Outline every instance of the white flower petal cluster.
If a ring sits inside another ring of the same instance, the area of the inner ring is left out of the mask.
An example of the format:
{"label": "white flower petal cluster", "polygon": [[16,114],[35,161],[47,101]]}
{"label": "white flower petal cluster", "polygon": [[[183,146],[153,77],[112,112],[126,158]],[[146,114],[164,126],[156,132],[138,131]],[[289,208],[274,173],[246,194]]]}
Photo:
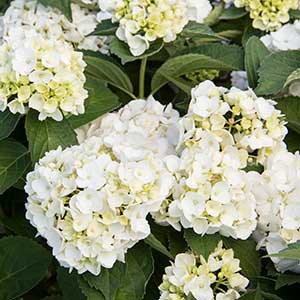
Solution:
{"label": "white flower petal cluster", "polygon": [[29,196],[26,205],[27,212],[26,216],[53,249],[53,254],[63,266],[77,269],[79,273],[88,271],[96,275],[100,273],[101,266],[111,268],[117,260],[124,261],[125,252],[140,240],[146,238],[150,233],[150,228],[146,218],[149,212],[158,210],[163,200],[167,198],[173,183],[172,175],[167,169],[162,161],[150,155],[138,161],[118,160],[112,149],[105,146],[101,138],[92,137],[80,145],[71,147],[64,150],[60,148],[49,152],[35,166],[34,170],[28,174],[25,189]]}
{"label": "white flower petal cluster", "polygon": [[209,256],[206,261],[202,256],[198,256],[192,253],[180,253],[175,257],[175,261],[171,263],[171,266],[166,267],[163,277],[163,281],[159,288],[161,292],[160,300],[186,300],[191,295],[197,300],[234,300],[240,298],[240,292],[243,292],[249,283],[247,278],[240,274],[241,269],[239,259],[234,258],[234,251],[231,249],[224,249],[221,241],[215,250]]}
{"label": "white flower petal cluster", "polygon": [[177,35],[182,31],[189,21],[195,21],[199,23],[203,23],[203,21],[208,15],[213,8],[208,0],[156,0],[152,1],[138,0],[131,1],[125,0],[117,0],[111,1],[103,0],[99,0],[99,6],[101,11],[98,16],[98,20],[109,19],[120,24],[116,34],[119,39],[126,42],[129,46],[131,52],[134,56],[138,56],[142,54],[150,47],[150,43],[158,39],[162,39],[167,43],[175,40]]}
{"label": "white flower petal cluster", "polygon": [[171,201],[166,200],[163,204],[159,212],[152,214],[158,223],[166,222],[172,225],[175,229],[179,230],[181,225],[185,228],[192,228],[199,235],[212,234],[218,232],[225,236],[230,236],[236,239],[247,239],[256,228],[256,217],[254,197],[251,192],[252,187],[251,182],[248,178],[249,174],[242,170],[247,164],[247,152],[242,149],[239,150],[235,147],[228,145],[222,149],[218,140],[214,134],[204,130],[198,131],[197,141],[186,147],[178,159],[169,157],[165,159],[170,171],[174,169],[175,176],[177,180],[174,186]]}
{"label": "white flower petal cluster", "polygon": [[163,159],[166,155],[175,154],[175,147],[177,142],[178,136],[173,128],[179,122],[179,113],[173,109],[171,104],[166,107],[161,104],[151,96],[146,100],[136,100],[132,101],[126,105],[117,112],[108,114],[76,130],[79,143],[82,142],[87,138],[93,136],[102,137],[105,144],[109,147],[113,148],[115,155],[120,159],[124,159],[131,161],[142,159],[151,153]]}
{"label": "white flower petal cluster", "polygon": [[36,0],[14,0],[11,3],[4,16],[5,37],[10,40],[10,43],[21,43],[23,39],[22,34],[24,31],[37,32],[46,39],[52,40],[57,39],[69,42],[80,49],[98,51],[107,54],[108,52],[108,37],[87,36],[94,31],[98,23],[96,16],[98,12],[83,8],[76,4],[71,3],[72,15],[72,23],[58,10],[51,7],[46,7],[41,4],[38,4]]}
{"label": "white flower petal cluster", "polygon": [[282,27],[278,30],[270,33],[261,37],[261,41],[265,44],[266,47],[272,51],[276,52],[277,51],[296,50],[300,49],[300,21],[296,20],[293,24],[287,24]]}
{"label": "white flower petal cluster", "polygon": [[[255,196],[257,204],[258,222],[258,227],[255,235],[258,241],[258,246],[266,248],[268,254],[277,253],[286,248],[289,244],[297,242],[300,238],[300,153],[293,154],[285,150],[281,150],[269,157],[266,164],[264,173],[258,178],[257,183],[253,192]],[[289,270],[300,273],[300,261],[272,258],[278,270],[283,272]]]}
{"label": "white flower petal cluster", "polygon": [[83,54],[74,50],[73,46],[65,41],[57,40],[47,40],[40,35],[29,31],[22,32],[25,38],[20,40],[16,45],[5,41],[0,48],[0,109],[3,111],[8,107],[11,112],[24,114],[29,107],[40,112],[39,119],[43,120],[50,117],[58,121],[62,120],[64,115],[72,114],[76,115],[84,113],[84,102],[88,95],[87,91],[84,89],[85,77],[83,72],[86,65],[83,59]]}
{"label": "white flower petal cluster", "polygon": [[222,87],[217,87],[212,81],[205,81],[192,89],[192,99],[190,104],[188,113],[183,119],[180,127],[181,135],[180,139],[182,143],[191,142],[196,138],[198,130],[205,129],[209,130],[221,139],[223,145],[234,145],[240,149],[245,149],[249,154],[250,158],[254,157],[258,162],[263,163],[265,159],[272,151],[276,147],[281,144],[287,132],[282,116],[281,112],[274,107],[277,102],[260,97],[257,97],[251,89],[244,91],[234,87],[229,90]]}

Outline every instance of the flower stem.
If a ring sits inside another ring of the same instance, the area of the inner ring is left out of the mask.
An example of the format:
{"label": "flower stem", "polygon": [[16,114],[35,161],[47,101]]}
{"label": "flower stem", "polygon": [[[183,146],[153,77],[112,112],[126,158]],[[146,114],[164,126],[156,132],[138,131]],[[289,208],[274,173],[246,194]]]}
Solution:
{"label": "flower stem", "polygon": [[147,57],[146,57],[142,59],[140,68],[139,81],[139,98],[143,99],[145,95],[145,79],[146,69],[147,61]]}

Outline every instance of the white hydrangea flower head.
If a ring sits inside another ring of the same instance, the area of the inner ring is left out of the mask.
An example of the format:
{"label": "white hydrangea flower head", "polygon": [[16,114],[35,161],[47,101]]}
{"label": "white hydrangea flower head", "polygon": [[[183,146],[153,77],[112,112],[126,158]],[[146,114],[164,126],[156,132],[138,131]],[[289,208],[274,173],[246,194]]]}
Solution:
{"label": "white hydrangea flower head", "polygon": [[175,156],[165,158],[169,170],[173,172],[176,179],[172,194],[162,205],[160,211],[153,214],[155,220],[159,223],[172,225],[175,229],[180,230],[180,224],[185,228],[191,228],[199,235],[219,233],[225,236],[229,236],[238,239],[247,239],[256,228],[256,223],[255,200],[251,192],[252,186],[252,180],[248,180],[249,174],[242,170],[247,164],[247,152],[243,149],[238,150],[235,146],[228,145],[222,148],[216,136],[208,131],[202,130],[198,130],[197,135],[197,140],[186,146],[179,158]]}
{"label": "white hydrangea flower head", "polygon": [[150,155],[142,160],[129,162],[118,160],[111,149],[106,147],[101,138],[93,137],[78,146],[73,146],[63,150],[59,148],[46,154],[35,166],[34,170],[28,174],[25,189],[28,195],[26,217],[42,237],[46,238],[49,245],[53,250],[53,255],[57,258],[61,265],[70,269],[75,268],[80,273],[88,271],[97,276],[100,272],[101,267],[111,268],[117,260],[124,261],[125,252],[142,239],[146,238],[150,233],[150,227],[146,218],[149,213],[157,210],[168,195],[173,184],[173,178],[162,161]]}
{"label": "white hydrangea flower head", "polygon": [[144,158],[150,153],[163,158],[167,155],[175,154],[175,148],[178,138],[177,130],[173,130],[179,119],[179,113],[173,109],[171,103],[166,107],[161,104],[151,96],[146,100],[139,99],[131,101],[117,112],[107,114],[87,125],[85,125],[76,130],[79,142],[84,141],[87,137],[96,136],[102,137],[106,145],[113,148],[116,155],[119,159],[126,159],[130,161]]}
{"label": "white hydrangea flower head", "polygon": [[245,7],[246,10],[250,12],[250,18],[254,20],[252,24],[254,28],[257,28],[263,31],[275,31],[279,29],[283,24],[288,22],[290,18],[289,15],[289,11],[293,9],[300,9],[299,0],[245,0],[234,0],[234,5],[237,7]]}
{"label": "white hydrangea flower head", "polygon": [[293,24],[287,24],[282,27],[278,30],[266,35],[262,37],[261,36],[261,40],[265,45],[266,47],[272,51],[276,52],[278,51],[295,50],[299,50],[300,48],[300,21],[296,20]]}
{"label": "white hydrangea flower head", "polygon": [[[300,179],[300,157],[299,153],[293,154],[284,149],[278,151],[268,158],[264,171],[258,179],[253,192],[255,196],[257,204],[258,222],[258,227],[255,235],[258,242],[258,247],[265,247],[269,254],[277,253],[286,248],[290,244],[297,242],[300,238],[300,189],[299,185]],[[282,272],[289,270],[300,273],[300,261],[280,259],[272,257],[277,269]]]}
{"label": "white hydrangea flower head", "polygon": [[[84,102],[88,95],[84,87],[85,80],[84,71],[86,65],[83,59],[83,54],[74,50],[73,46],[65,41],[57,40],[47,40],[35,32],[25,31],[24,36],[17,45],[12,46],[6,41],[0,48],[0,55],[1,59],[0,64],[0,109],[3,111],[8,107],[11,112],[24,114],[29,107],[40,112],[39,119],[43,120],[49,117],[59,121],[63,120],[63,115],[71,114],[76,115],[84,113]],[[11,98],[13,99],[8,103]]]}
{"label": "white hydrangea flower head", "polygon": [[46,7],[41,4],[38,4],[36,0],[14,0],[11,3],[4,16],[5,38],[9,40],[12,43],[20,43],[22,39],[21,36],[22,31],[35,31],[47,39],[58,39],[69,42],[80,49],[98,51],[107,54],[108,52],[108,37],[87,36],[94,31],[98,23],[97,18],[97,11],[93,11],[86,8],[83,8],[76,4],[71,4],[72,16],[72,23],[58,10],[51,7]]}
{"label": "white hydrangea flower head", "polygon": [[167,43],[175,40],[177,36],[190,21],[195,21],[201,23],[208,15],[213,8],[208,0],[156,0],[152,1],[136,0],[132,1],[124,0],[117,0],[111,1],[103,0],[99,0],[100,12],[98,16],[98,20],[109,19],[120,24],[116,34],[119,39],[127,43],[131,52],[135,56],[141,55],[150,47],[150,43],[158,39],[162,39]]}
{"label": "white hydrangea flower head", "polygon": [[224,249],[221,241],[215,250],[209,256],[207,260],[200,256],[190,253],[181,253],[176,255],[174,262],[171,263],[171,266],[166,267],[162,283],[159,287],[161,294],[159,300],[187,300],[191,294],[197,300],[234,300],[240,298],[240,293],[244,292],[250,281],[241,274],[240,261],[234,257],[234,251],[231,249]]}
{"label": "white hydrangea flower head", "polygon": [[266,158],[278,144],[282,142],[287,132],[281,112],[275,108],[276,102],[262,97],[257,97],[251,89],[244,91],[234,87],[229,90],[222,87],[217,87],[212,81],[205,81],[192,89],[192,99],[190,104],[188,113],[183,119],[180,126],[181,134],[180,140],[181,144],[193,141],[197,135],[197,131],[202,128],[212,131],[217,136],[222,139],[223,144],[234,144],[240,149],[248,151],[250,160],[254,159],[263,164]]}
{"label": "white hydrangea flower head", "polygon": [[247,72],[245,71],[232,71],[231,74],[231,80],[232,86],[237,88],[241,90],[247,90],[249,87],[249,83],[247,77]]}

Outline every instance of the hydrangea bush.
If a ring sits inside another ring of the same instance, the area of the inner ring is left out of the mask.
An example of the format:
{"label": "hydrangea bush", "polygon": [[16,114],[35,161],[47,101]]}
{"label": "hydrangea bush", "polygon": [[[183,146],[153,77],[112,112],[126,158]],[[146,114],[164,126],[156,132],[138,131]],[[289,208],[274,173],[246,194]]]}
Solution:
{"label": "hydrangea bush", "polygon": [[0,300],[294,300],[300,288],[300,2],[296,0],[7,0],[0,0],[0,280]]}

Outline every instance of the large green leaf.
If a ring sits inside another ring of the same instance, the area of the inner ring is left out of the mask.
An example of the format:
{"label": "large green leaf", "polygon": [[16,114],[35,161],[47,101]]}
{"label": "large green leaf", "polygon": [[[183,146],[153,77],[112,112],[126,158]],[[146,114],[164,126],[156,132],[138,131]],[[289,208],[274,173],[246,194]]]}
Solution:
{"label": "large green leaf", "polygon": [[296,274],[280,274],[276,281],[276,285],[275,288],[278,289],[279,289],[285,286],[289,286],[297,283],[300,284],[300,278],[299,274],[295,275]]}
{"label": "large green leaf", "polygon": [[[112,269],[102,269],[100,275],[96,277],[90,274],[85,274],[84,278],[90,287],[102,293],[99,294],[104,296],[103,300],[142,300],[145,293],[146,286],[153,272],[153,260],[150,247],[140,243],[126,253],[125,264],[117,262]],[[84,287],[81,287],[86,295]],[[102,300],[102,297],[97,300]]]}
{"label": "large green leaf", "polygon": [[238,8],[234,6],[232,6],[229,8],[224,10],[220,17],[220,20],[233,20],[241,18],[248,14],[248,12],[243,8]]}
{"label": "large green leaf", "polygon": [[81,290],[78,285],[78,279],[79,277],[75,270],[71,274],[68,269],[61,267],[60,266],[57,270],[57,280],[61,291],[63,296],[63,300],[84,300],[86,299],[84,295],[82,294]]}
{"label": "large green leaf", "polygon": [[209,40],[212,41],[224,40],[225,39],[221,37],[212,30],[208,25],[204,24],[200,24],[196,22],[192,21],[194,22],[189,22],[189,23],[184,29],[181,34],[183,37],[190,38],[204,38]]}
{"label": "large green leaf", "polygon": [[40,3],[46,6],[51,6],[57,8],[70,20],[72,20],[72,19],[71,0],[38,0]]}
{"label": "large green leaf", "polygon": [[259,255],[256,249],[256,245],[255,241],[251,238],[247,240],[237,240],[230,238],[223,238],[223,243],[226,248],[232,248],[234,251],[234,256],[240,260],[240,264],[242,271],[241,271],[248,279],[253,278],[259,276],[261,271],[261,263]]}
{"label": "large green leaf", "polygon": [[162,40],[156,40],[155,42],[151,43],[150,48],[141,55],[139,56],[133,56],[130,51],[127,44],[123,42],[116,38],[113,38],[110,44],[110,52],[114,54],[120,58],[123,64],[137,60],[140,60],[144,58],[149,57],[155,54],[156,54],[163,48],[163,44]]}
{"label": "large green leaf", "polygon": [[76,134],[67,120],[65,119],[60,122],[57,122],[49,118],[42,122],[38,121],[38,112],[32,111],[31,109],[27,115],[25,125],[27,138],[29,143],[29,149],[31,154],[31,158],[33,162],[37,162],[46,152],[57,148],[59,146],[65,148],[72,145],[77,144]]}
{"label": "large green leaf", "polygon": [[214,251],[217,246],[219,241],[222,239],[220,235],[216,234],[212,235],[204,235],[202,236],[195,233],[192,229],[189,229],[184,231],[184,236],[186,241],[188,245],[196,254],[201,255],[206,259],[207,259],[210,254]]}
{"label": "large green leaf", "polygon": [[96,79],[100,80],[113,86],[127,93],[132,94],[133,90],[133,86],[128,76],[121,67],[116,64],[113,60],[109,58],[104,55],[94,53],[89,51],[84,55],[84,59],[87,64],[86,71],[87,74]]}
{"label": "large green leaf", "polygon": [[278,104],[277,103],[277,108],[281,110],[285,117],[288,123],[287,126],[299,134],[300,134],[300,98],[296,97],[288,97],[277,100]]}
{"label": "large green leaf", "polygon": [[258,70],[264,58],[270,54],[270,52],[260,40],[258,37],[254,36],[247,41],[245,49],[245,68],[246,68],[249,85],[251,88],[255,88],[257,86],[257,82],[259,77],[258,74]]}
{"label": "large green leaf", "polygon": [[[161,66],[154,75],[151,84],[153,93],[157,92],[160,88],[170,81],[176,84],[177,81],[181,79],[180,77],[191,72],[197,71],[201,69],[233,70],[238,70],[243,69],[243,52],[238,46],[230,46],[218,44],[214,45],[210,44],[194,48],[188,50],[189,54],[184,54],[170,59]],[[180,88],[183,88],[179,85]]]}
{"label": "large green leaf", "polygon": [[269,255],[269,256],[274,257],[276,257],[284,259],[300,260],[300,242],[296,242],[298,243],[295,243],[288,245],[288,248],[284,249],[278,253]]}
{"label": "large green leaf", "polygon": [[2,140],[0,143],[0,195],[13,185],[20,179],[30,163],[28,150],[21,144],[13,140]]}
{"label": "large green leaf", "polygon": [[288,87],[289,86],[294,82],[300,82],[300,68],[298,68],[289,75],[284,85],[284,87]]}
{"label": "large green leaf", "polygon": [[21,237],[9,237],[0,239],[0,300],[11,300],[19,297],[31,289],[41,281],[47,274],[50,261],[50,257],[45,249],[35,242],[29,239]]}
{"label": "large green leaf", "polygon": [[112,23],[111,20],[102,20],[97,26],[94,32],[93,32],[89,35],[105,36],[114,35],[118,27],[118,24],[116,23]]}
{"label": "large green leaf", "polygon": [[21,117],[21,114],[12,114],[8,109],[3,112],[0,112],[0,129],[1,127],[0,136],[0,140],[2,140],[6,138],[13,132],[17,125]]}
{"label": "large green leaf", "polygon": [[89,285],[87,281],[86,281],[81,278],[79,280],[79,286],[82,292],[86,297],[86,300],[105,300],[104,296],[103,295],[100,291],[93,288]]}
{"label": "large green leaf", "polygon": [[119,98],[113,93],[100,81],[96,79],[90,78],[88,76],[85,88],[89,91],[89,98],[85,102],[85,113],[81,115],[77,116],[73,116],[68,119],[71,125],[74,129],[79,127],[96,119],[102,115],[115,109],[120,105]]}
{"label": "large green leaf", "polygon": [[300,135],[294,131],[290,129],[288,132],[287,136],[286,136],[284,141],[286,144],[289,151],[295,153],[295,152],[300,150]]}
{"label": "large green leaf", "polygon": [[165,255],[171,259],[173,259],[174,258],[170,252],[168,250],[160,241],[158,238],[156,238],[154,234],[150,234],[145,240],[145,243],[149,245],[149,246]]}
{"label": "large green leaf", "polygon": [[257,94],[262,95],[276,94],[280,92],[284,87],[286,81],[290,74],[300,67],[300,51],[291,50],[289,51],[283,51],[274,53],[266,57],[263,61],[259,70],[259,84],[255,91]]}

